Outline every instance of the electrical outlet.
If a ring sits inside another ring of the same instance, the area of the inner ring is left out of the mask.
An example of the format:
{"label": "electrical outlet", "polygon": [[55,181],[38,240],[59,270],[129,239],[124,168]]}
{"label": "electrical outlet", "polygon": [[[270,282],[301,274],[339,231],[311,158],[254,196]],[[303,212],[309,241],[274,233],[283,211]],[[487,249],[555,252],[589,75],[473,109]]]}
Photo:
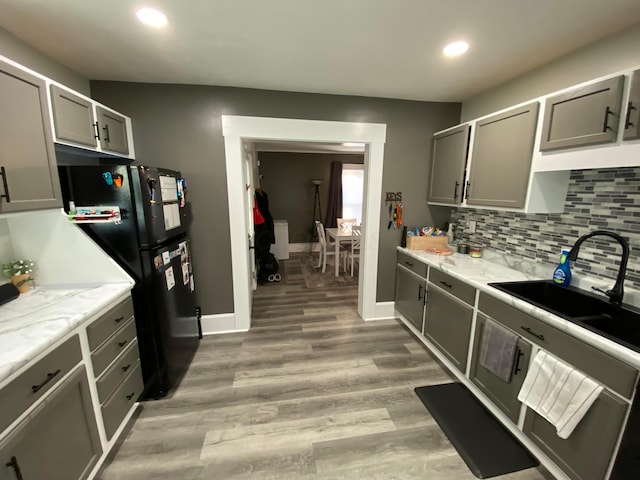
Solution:
{"label": "electrical outlet", "polygon": [[476,231],[476,221],[473,220],[469,220],[467,223],[467,227],[468,233],[475,233]]}

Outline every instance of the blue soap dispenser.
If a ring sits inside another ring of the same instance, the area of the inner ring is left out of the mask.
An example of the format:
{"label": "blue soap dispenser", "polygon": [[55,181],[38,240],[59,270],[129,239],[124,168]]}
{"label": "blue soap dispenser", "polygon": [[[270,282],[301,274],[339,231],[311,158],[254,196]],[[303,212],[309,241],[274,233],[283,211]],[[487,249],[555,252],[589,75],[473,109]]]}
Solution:
{"label": "blue soap dispenser", "polygon": [[553,274],[553,282],[558,285],[565,286],[569,286],[571,281],[571,276],[569,254],[570,251],[567,249],[563,249],[561,254],[560,261]]}

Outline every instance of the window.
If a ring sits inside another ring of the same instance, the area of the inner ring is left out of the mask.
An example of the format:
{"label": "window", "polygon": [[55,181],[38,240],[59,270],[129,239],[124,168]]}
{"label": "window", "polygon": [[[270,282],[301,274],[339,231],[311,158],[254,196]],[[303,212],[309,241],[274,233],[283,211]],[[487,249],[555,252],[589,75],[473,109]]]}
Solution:
{"label": "window", "polygon": [[342,178],[343,211],[342,218],[356,218],[358,225],[362,223],[363,184],[364,180],[364,164],[343,164]]}

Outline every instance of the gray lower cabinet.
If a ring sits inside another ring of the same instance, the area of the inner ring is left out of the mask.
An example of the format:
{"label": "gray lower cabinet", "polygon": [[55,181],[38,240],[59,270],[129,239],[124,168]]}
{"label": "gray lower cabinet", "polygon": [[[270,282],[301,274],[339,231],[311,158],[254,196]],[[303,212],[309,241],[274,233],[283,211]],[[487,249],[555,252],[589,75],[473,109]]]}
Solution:
{"label": "gray lower cabinet", "polygon": [[428,285],[428,294],[425,312],[424,335],[462,372],[466,372],[466,367],[473,312],[473,308],[453,295],[441,289],[430,281]]}
{"label": "gray lower cabinet", "polygon": [[94,118],[92,102],[56,85],[51,85],[51,98],[54,128],[57,140],[67,141],[94,148],[97,146],[98,130],[98,126],[95,122]]}
{"label": "gray lower cabinet", "polygon": [[73,480],[87,478],[102,452],[89,390],[87,376],[84,368],[80,368],[60,385],[52,395],[43,401],[30,416],[11,433],[0,445],[0,480]]}
{"label": "gray lower cabinet", "polygon": [[428,195],[428,202],[454,204],[460,204],[462,199],[464,173],[468,149],[468,144],[470,129],[470,125],[463,125],[433,137],[433,153],[430,185]]}
{"label": "gray lower cabinet", "polygon": [[471,156],[470,171],[465,193],[466,203],[470,205],[493,206],[511,208],[523,208],[525,204],[529,181],[539,106],[538,101],[477,121]]}
{"label": "gray lower cabinet", "polygon": [[395,306],[405,317],[409,321],[413,324],[421,334],[423,330],[424,306],[427,280],[423,278],[404,267],[399,264],[397,267],[396,278]]}
{"label": "gray lower cabinet", "polygon": [[567,92],[546,99],[540,146],[541,151],[612,142],[616,141],[621,110],[621,104],[624,75],[616,77],[592,84],[572,89]]}
{"label": "gray lower cabinet", "polygon": [[624,140],[640,139],[640,70],[636,70],[633,74],[630,80],[631,83],[629,96],[626,108],[624,128]]}
{"label": "gray lower cabinet", "polygon": [[517,397],[526,376],[531,355],[532,345],[521,338],[518,342],[511,381],[507,383],[503,380],[482,366],[479,361],[480,351],[484,334],[484,329],[487,317],[479,313],[477,316],[473,350],[471,363],[470,380],[481,389],[513,422],[517,424],[522,404]]}
{"label": "gray lower cabinet", "polygon": [[60,207],[62,203],[56,162],[50,125],[49,111],[45,81],[11,65],[0,61],[0,180],[0,212],[9,212]]}
{"label": "gray lower cabinet", "polygon": [[126,124],[126,118],[123,116],[96,105],[96,111],[98,123],[99,134],[99,138],[102,149],[123,154],[129,154],[128,138]]}
{"label": "gray lower cabinet", "polygon": [[530,438],[571,478],[575,480],[599,480],[604,479],[624,421],[627,405],[607,391],[605,389],[570,436],[566,439],[561,439],[552,425],[540,416],[531,410],[527,409],[523,430],[526,435]]}

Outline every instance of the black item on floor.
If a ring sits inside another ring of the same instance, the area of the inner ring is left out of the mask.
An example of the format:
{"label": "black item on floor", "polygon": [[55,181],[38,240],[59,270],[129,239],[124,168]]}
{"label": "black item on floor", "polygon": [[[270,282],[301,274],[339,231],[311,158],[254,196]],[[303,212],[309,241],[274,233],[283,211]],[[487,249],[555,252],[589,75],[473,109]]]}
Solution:
{"label": "black item on floor", "polygon": [[264,252],[258,256],[258,281],[266,281],[269,276],[278,273],[279,268],[279,264],[275,256],[268,251]]}
{"label": "black item on floor", "polygon": [[539,463],[509,431],[483,406],[465,386],[459,382],[414,388],[415,392],[454,446],[473,474],[479,478],[488,478],[537,466]]}

